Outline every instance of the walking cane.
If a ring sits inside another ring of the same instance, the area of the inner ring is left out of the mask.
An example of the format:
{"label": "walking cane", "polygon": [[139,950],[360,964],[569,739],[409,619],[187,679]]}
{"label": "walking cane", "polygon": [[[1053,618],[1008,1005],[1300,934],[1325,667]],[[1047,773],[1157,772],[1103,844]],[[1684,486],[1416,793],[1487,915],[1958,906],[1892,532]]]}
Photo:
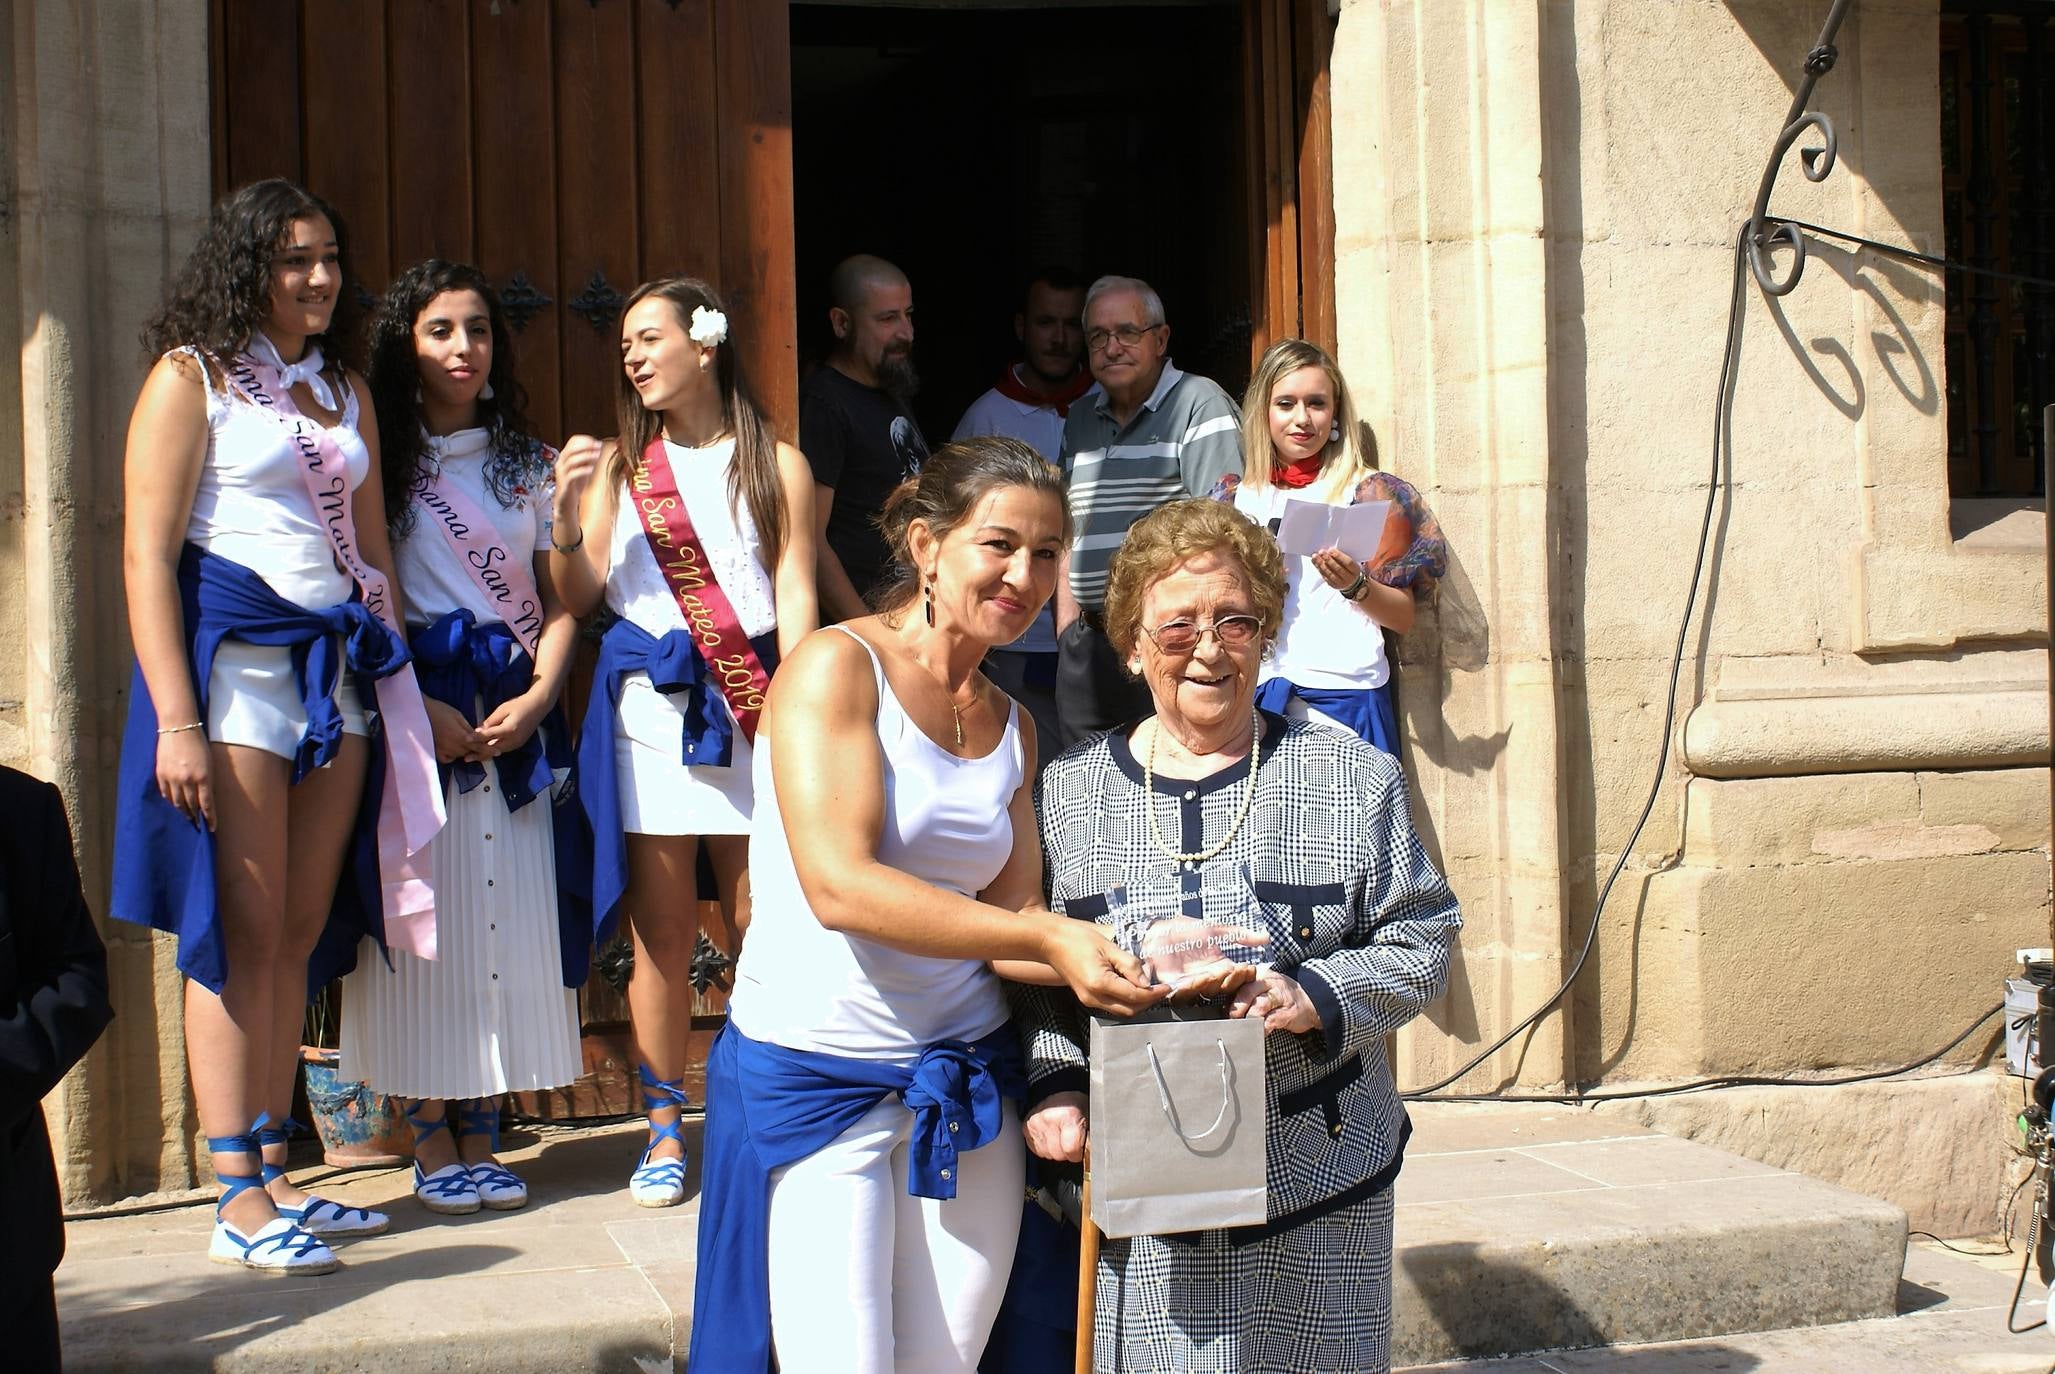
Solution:
{"label": "walking cane", "polygon": [[1101,1233],[1092,1218],[1092,1183],[1090,1149],[1088,1141],[1084,1150],[1080,1226],[1081,1230],[1075,1348],[1075,1374],[1093,1374],[1097,1267],[1100,1249]]}

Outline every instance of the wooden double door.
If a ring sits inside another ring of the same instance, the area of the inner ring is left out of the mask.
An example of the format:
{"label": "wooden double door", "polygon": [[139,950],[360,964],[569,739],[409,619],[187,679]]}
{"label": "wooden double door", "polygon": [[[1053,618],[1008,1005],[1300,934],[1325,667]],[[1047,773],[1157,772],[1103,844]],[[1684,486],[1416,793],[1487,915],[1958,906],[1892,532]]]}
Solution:
{"label": "wooden double door", "polygon": [[[790,20],[785,0],[211,0],[212,150],[216,192],[276,175],[306,184],[334,205],[347,226],[356,305],[368,311],[395,273],[429,256],[475,263],[500,287],[532,418],[544,439],[612,431],[620,308],[639,281],[683,272],[712,280],[727,299],[746,373],[783,438],[797,437],[797,380]],[[1237,164],[1245,202],[1247,244],[1251,360],[1273,339],[1299,333],[1333,348],[1332,223],[1326,63],[1333,28],[1322,0],[1240,0],[1241,84],[1220,94],[1238,105],[1245,138],[1222,156]],[[589,1073],[577,1091],[528,1106],[552,1115],[632,1109],[622,1000],[596,976],[581,998]]]}
{"label": "wooden double door", "polygon": [[359,305],[368,305],[395,273],[430,255],[478,264],[503,291],[534,422],[553,443],[571,432],[611,433],[621,300],[641,280],[684,272],[714,281],[727,296],[745,366],[763,402],[788,438],[797,424],[787,8],[764,0],[213,0],[214,180],[219,191],[267,176],[288,176],[323,195],[347,222]]}

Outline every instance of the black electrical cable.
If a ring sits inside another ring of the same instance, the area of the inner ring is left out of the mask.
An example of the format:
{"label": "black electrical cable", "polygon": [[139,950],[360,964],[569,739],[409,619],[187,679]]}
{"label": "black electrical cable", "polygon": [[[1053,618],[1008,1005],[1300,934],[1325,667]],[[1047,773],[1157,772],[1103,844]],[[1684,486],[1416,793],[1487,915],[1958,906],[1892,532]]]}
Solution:
{"label": "black electrical cable", "polygon": [[1735,1087],[1762,1086],[1828,1087],[1883,1080],[1910,1072],[1935,1062],[1955,1049],[2004,1008],[2002,1002],[1990,1008],[1944,1046],[1908,1064],[1827,1078],[1806,1078],[1790,1076],[1729,1075],[1640,1089],[1558,1094],[1512,1094],[1500,1093],[1471,1095],[1411,1093],[1405,1095],[1411,1100],[1450,1102],[1477,1101],[1571,1104],[1629,1100]]}
{"label": "black electrical cable", "polygon": [[1857,245],[1897,258],[1945,270],[1987,277],[1998,280],[2055,289],[2055,279],[2046,278],[1981,267],[1919,252],[1909,248],[1798,220],[1776,218],[1774,222]]}
{"label": "black electrical cable", "polygon": [[1692,574],[1673,652],[1657,761],[1645,803],[1597,896],[1587,933],[1574,963],[1558,989],[1538,1008],[1448,1076],[1428,1085],[1401,1094],[1409,1100],[1512,1100],[1497,1094],[1482,1094],[1461,1098],[1437,1098],[1432,1095],[1458,1080],[1538,1022],[1565,996],[1587,963],[1607,901],[1656,805],[1664,780],[1671,745],[1679,686],[1689,631],[1703,575],[1720,484],[1725,428],[1729,417],[1742,312],[1746,234],[1745,225],[1736,237],[1727,324],[1715,407],[1711,467]]}
{"label": "black electrical cable", "polygon": [[[1598,893],[1586,935],[1571,968],[1556,991],[1535,1010],[1453,1072],[1431,1084],[1401,1093],[1406,1100],[1576,1102],[1622,1099],[1731,1086],[1823,1085],[1859,1082],[1893,1076],[1921,1067],[1957,1045],[1999,1009],[1986,1013],[1940,1053],[1895,1069],[1831,1080],[1760,1077],[1708,1079],[1666,1088],[1608,1094],[1510,1096],[1502,1092],[1456,1095],[1441,1093],[1540,1021],[1567,994],[1586,965],[1609,897],[1654,809],[1661,790],[1671,744],[1684,653],[1703,575],[1730,419],[1742,309],[1748,226],[1744,224],[1737,235],[1721,371],[1716,395],[1711,470],[1690,583],[1672,657],[1662,730],[1654,773],[1644,805]],[[2055,280],[1978,267],[1804,221],[1779,219],[1779,223],[1929,266],[2043,287],[2055,287]]]}

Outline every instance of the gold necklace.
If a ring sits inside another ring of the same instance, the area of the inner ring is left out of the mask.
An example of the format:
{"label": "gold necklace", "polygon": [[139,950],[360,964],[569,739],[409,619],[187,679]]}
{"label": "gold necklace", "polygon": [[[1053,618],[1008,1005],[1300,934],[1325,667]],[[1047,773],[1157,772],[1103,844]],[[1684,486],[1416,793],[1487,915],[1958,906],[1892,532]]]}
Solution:
{"label": "gold necklace", "polygon": [[1159,716],[1156,721],[1145,763],[1144,803],[1150,826],[1151,838],[1160,851],[1177,863],[1200,864],[1217,855],[1230,844],[1249,813],[1255,792],[1260,758],[1260,712],[1252,707],[1249,770],[1240,804],[1234,820],[1220,841],[1205,850],[1193,853],[1177,852],[1162,835],[1154,810],[1153,800],[1154,762],[1158,743],[1164,727]]}
{"label": "gold necklace", "polygon": [[961,715],[952,696],[950,702],[954,726],[955,743],[958,748],[962,748],[964,740]]}

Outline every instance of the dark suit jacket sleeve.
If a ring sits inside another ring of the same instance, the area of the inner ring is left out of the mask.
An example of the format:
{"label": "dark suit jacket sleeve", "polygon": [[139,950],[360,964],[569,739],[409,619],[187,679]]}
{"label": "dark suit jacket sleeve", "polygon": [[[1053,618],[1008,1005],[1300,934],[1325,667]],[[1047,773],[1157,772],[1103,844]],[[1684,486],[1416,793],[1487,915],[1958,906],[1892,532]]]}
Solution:
{"label": "dark suit jacket sleeve", "polygon": [[0,1132],[11,1131],[39,1107],[40,1101],[85,1054],[111,1019],[105,953],[83,895],[68,822],[56,787],[0,769],[0,811],[9,817],[0,846],[0,962]]}

